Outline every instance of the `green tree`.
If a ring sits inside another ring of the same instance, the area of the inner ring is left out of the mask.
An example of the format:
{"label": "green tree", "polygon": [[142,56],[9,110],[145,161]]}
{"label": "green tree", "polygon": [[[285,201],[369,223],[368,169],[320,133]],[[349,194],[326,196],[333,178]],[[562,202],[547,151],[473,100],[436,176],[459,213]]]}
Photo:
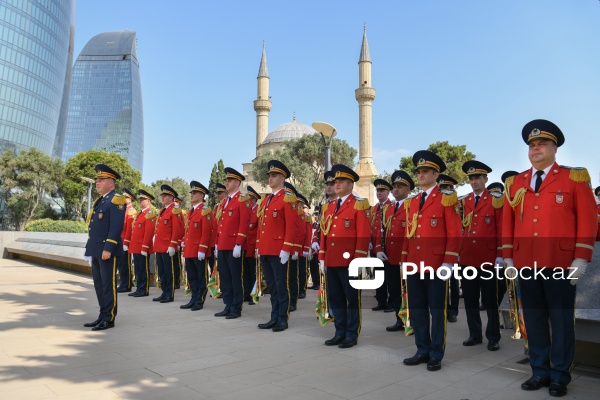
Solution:
{"label": "green tree", "polygon": [[0,163],[1,189],[13,222],[18,230],[22,230],[26,224],[37,216],[55,216],[47,202],[56,201],[58,194],[58,182],[62,182],[64,175],[64,169],[61,160],[52,158],[44,153],[34,148],[21,151],[18,155],[12,150],[6,151],[0,157]]}
{"label": "green tree", "polygon": [[214,164],[210,177],[208,189],[209,189],[209,193],[207,201],[208,206],[213,207],[216,203],[216,183],[224,183],[225,175],[224,168],[224,164],[222,159],[220,159],[217,164]]}
{"label": "green tree", "polygon": [[[96,164],[105,164],[109,166],[121,175],[121,179],[117,181],[116,186],[118,192],[125,187],[129,189],[135,194],[140,187],[141,175],[139,171],[133,169],[125,158],[118,154],[95,150],[87,150],[89,151],[79,153],[72,158],[68,160],[65,166],[65,178],[59,185],[61,195],[64,201],[64,211],[67,219],[81,220],[86,219],[88,183],[83,181],[80,177],[86,177],[94,179],[96,175],[95,168]],[[92,185],[92,204],[98,196],[93,183]]]}
{"label": "green tree", "polygon": [[190,187],[188,182],[182,178],[176,177],[172,179],[163,179],[155,181],[151,185],[151,191],[149,192],[155,195],[155,200],[153,203],[159,211],[163,206],[161,200],[161,185],[166,184],[172,187],[178,194],[181,199],[182,199],[181,208],[185,210],[189,209],[191,207],[190,194],[189,196]]}
{"label": "green tree", "polygon": [[[255,159],[252,163],[253,178],[264,186],[268,185],[267,165],[269,160],[276,159],[285,163],[292,175],[290,179],[291,183],[312,203],[323,197],[324,185],[323,177],[324,171],[324,158],[323,141],[320,134],[316,133],[311,135],[305,135],[299,138],[286,141],[283,148],[278,150],[274,154],[265,153]],[[332,165],[343,164],[353,167],[357,151],[344,140],[334,138],[332,142],[331,155]]]}
{"label": "green tree", "polygon": [[[447,141],[432,143],[427,149],[428,150],[438,155],[445,163],[448,169],[443,173],[452,177],[458,181],[458,187],[468,182],[467,176],[462,170],[462,165],[467,161],[475,159],[476,155],[467,150],[466,145],[452,145]],[[402,157],[400,163],[400,168],[414,177],[416,170],[412,161],[412,156],[405,157]],[[414,184],[417,184],[416,179]]]}

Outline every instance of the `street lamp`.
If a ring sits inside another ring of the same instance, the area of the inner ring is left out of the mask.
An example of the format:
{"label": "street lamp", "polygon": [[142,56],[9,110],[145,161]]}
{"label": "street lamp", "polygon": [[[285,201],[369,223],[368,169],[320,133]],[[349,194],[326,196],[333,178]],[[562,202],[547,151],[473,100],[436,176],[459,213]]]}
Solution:
{"label": "street lamp", "polygon": [[85,215],[89,215],[91,208],[91,196],[92,186],[95,182],[95,180],[87,177],[82,177],[84,176],[80,177],[81,180],[88,183],[88,190],[87,201],[88,205],[87,206],[87,214]]}
{"label": "street lamp", "polygon": [[313,122],[312,127],[318,132],[319,132],[323,140],[324,145],[325,163],[325,173],[331,169],[331,145],[333,137],[336,136],[337,132],[335,128],[331,125],[327,123],[323,122]]}

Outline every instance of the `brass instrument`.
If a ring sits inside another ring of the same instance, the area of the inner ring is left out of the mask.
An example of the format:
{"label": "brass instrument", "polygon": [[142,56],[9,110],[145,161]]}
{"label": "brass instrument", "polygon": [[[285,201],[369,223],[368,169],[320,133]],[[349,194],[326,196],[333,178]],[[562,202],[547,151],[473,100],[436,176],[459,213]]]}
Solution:
{"label": "brass instrument", "polygon": [[211,274],[211,275],[207,284],[207,288],[209,291],[211,297],[216,298],[221,294],[220,289],[220,281],[218,271],[218,262],[215,257],[215,260],[214,267]]}
{"label": "brass instrument", "polygon": [[260,299],[263,295],[263,292],[266,287],[266,284],[263,279],[262,267],[260,262],[260,258],[257,256],[256,271],[256,280],[253,287],[251,294],[252,300],[254,304],[258,304]]}
{"label": "brass instrument", "polygon": [[330,322],[334,321],[334,316],[329,313],[328,303],[328,299],[326,285],[326,274],[320,271],[320,288],[318,292],[317,302],[316,304],[315,313],[322,327],[326,326]]}
{"label": "brass instrument", "polygon": [[399,311],[398,316],[402,321],[405,327],[404,330],[405,336],[409,336],[415,333],[410,323],[410,317],[409,310],[408,301],[407,280],[402,278],[402,272],[400,277],[401,283],[401,306]]}
{"label": "brass instrument", "polygon": [[528,342],[526,329],[524,321],[523,310],[521,300],[520,287],[518,281],[515,279],[510,279],[506,278],[507,286],[507,291],[509,311],[510,319],[513,324],[515,331],[511,338],[516,339],[521,339],[525,340],[525,351],[528,352]]}

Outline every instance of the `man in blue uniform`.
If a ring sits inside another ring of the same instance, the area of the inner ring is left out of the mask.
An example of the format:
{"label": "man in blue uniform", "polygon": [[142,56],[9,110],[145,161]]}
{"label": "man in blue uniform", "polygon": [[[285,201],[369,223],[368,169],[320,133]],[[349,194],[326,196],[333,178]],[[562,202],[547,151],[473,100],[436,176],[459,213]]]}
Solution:
{"label": "man in blue uniform", "polygon": [[114,323],[117,312],[116,280],[117,258],[123,255],[123,246],[121,237],[124,221],[126,204],[125,197],[115,193],[115,181],[121,178],[119,174],[104,164],[98,164],[95,169],[97,174],[96,179],[96,189],[100,196],[94,204],[93,209],[88,217],[89,227],[89,234],[86,246],[85,256],[91,257],[92,272],[94,285],[100,309],[99,317],[93,322],[84,324],[85,327],[91,327],[93,331],[109,329],[114,327]]}

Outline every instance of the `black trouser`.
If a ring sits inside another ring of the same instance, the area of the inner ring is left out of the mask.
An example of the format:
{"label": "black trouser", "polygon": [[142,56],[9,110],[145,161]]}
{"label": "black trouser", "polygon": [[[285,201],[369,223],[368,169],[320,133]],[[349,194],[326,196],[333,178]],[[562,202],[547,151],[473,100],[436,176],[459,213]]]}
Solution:
{"label": "black trouser", "polygon": [[401,287],[400,268],[399,264],[393,264],[393,265],[388,262],[384,262],[385,280],[387,284],[387,289],[389,293],[388,306],[395,310],[396,321],[402,321],[398,315],[401,305],[402,298],[401,297]]}
{"label": "black trouser", "polygon": [[308,261],[307,257],[301,256],[300,255],[298,261],[299,283],[299,293],[304,293],[305,295],[307,288],[307,277]]}
{"label": "black trouser", "polygon": [[376,289],[375,295],[376,301],[377,299],[377,304],[379,307],[388,308],[388,289],[387,276],[383,283],[380,287]]}
{"label": "black trouser", "polygon": [[286,264],[282,264],[279,256],[260,256],[261,268],[269,289],[271,305],[272,307],[270,321],[275,321],[280,324],[288,323],[289,315],[290,295],[288,286],[290,265],[293,261],[289,259]]}
{"label": "black trouser", "polygon": [[500,305],[507,290],[507,286],[506,281],[505,279],[500,279],[498,282],[498,305]]}
{"label": "black trouser", "polygon": [[173,277],[174,281],[174,287],[176,288],[180,285],[181,279],[181,272],[182,268],[181,259],[181,250],[178,250],[176,246],[176,252],[174,256],[174,273]]}
{"label": "black trouser", "polygon": [[222,298],[225,305],[225,310],[231,313],[241,312],[244,293],[243,277],[244,261],[244,255],[245,251],[242,251],[241,257],[237,258],[233,257],[233,250],[218,250],[218,269],[220,280],[220,287],[222,294]]}
{"label": "black trouser", "polygon": [[215,248],[213,247],[211,247],[211,256],[206,258],[209,268],[210,266],[211,274],[214,267],[216,259],[215,254]]}
{"label": "black trouser", "polygon": [[187,277],[190,288],[192,292],[190,303],[194,305],[203,305],[207,291],[207,275],[206,260],[199,260],[196,256],[191,258],[185,258],[185,265],[187,273]]}
{"label": "black trouser", "polygon": [[108,260],[104,260],[100,257],[92,257],[92,273],[94,286],[100,310],[98,319],[104,322],[114,322],[117,312],[117,289],[116,285],[117,257],[112,255]]}
{"label": "black trouser", "polygon": [[351,340],[357,339],[360,334],[361,328],[361,291],[351,286],[348,277],[348,267],[327,267],[327,290],[329,306],[333,313],[336,331],[335,336],[339,336],[347,338]]}
{"label": "black trouser", "polygon": [[530,365],[535,376],[548,377],[552,380],[558,380],[564,384],[568,384],[571,379],[570,371],[572,367],[575,349],[575,325],[574,314],[576,291],[576,286],[571,285],[569,279],[555,279],[551,276],[556,269],[548,269],[543,272],[546,281],[540,277],[528,280],[523,278],[531,278],[534,272],[521,270],[522,276],[519,280],[521,299],[523,307],[524,319],[528,337]]}
{"label": "black trouser", "polygon": [[244,300],[250,298],[251,293],[257,278],[256,277],[256,257],[245,257],[244,276]]}
{"label": "black trouser", "polygon": [[449,280],[448,306],[447,314],[457,316],[458,314],[458,309],[460,300],[459,283],[458,279],[455,278],[453,273]]}
{"label": "black trouser", "polygon": [[[477,271],[477,276],[473,279],[466,279],[463,275],[461,282],[463,290],[463,295],[469,331],[469,337],[474,338],[482,338],[482,324],[479,306],[480,292],[483,304],[486,310],[488,319],[485,334],[489,342],[497,342],[501,339],[498,306],[498,286],[497,288],[498,281],[495,275],[496,271],[494,267],[491,267],[485,267],[475,268]],[[493,279],[484,279],[490,277]]]}
{"label": "black trouser", "polygon": [[299,274],[298,267],[299,259],[295,260],[291,259],[292,255],[290,255],[289,264],[289,284],[290,302],[290,306],[295,306],[296,308],[299,294]]}
{"label": "black trouser", "polygon": [[161,283],[162,296],[167,299],[174,297],[174,269],[175,259],[176,255],[172,257],[167,253],[155,253],[158,269],[158,273]]}
{"label": "black trouser", "polygon": [[122,256],[117,257],[118,270],[120,278],[120,282],[117,289],[122,289],[131,290],[132,285],[131,264],[131,255],[126,250]]}
{"label": "black trouser", "polygon": [[133,254],[134,260],[134,266],[137,284],[136,293],[147,295],[149,294],[149,256],[145,256],[141,254]]}
{"label": "black trouser", "polygon": [[320,285],[320,278],[319,267],[318,254],[313,254],[312,258],[309,263],[310,267],[310,273],[313,285],[313,287],[319,287]]}
{"label": "black trouser", "polygon": [[448,282],[442,280],[437,277],[431,278],[426,273],[424,279],[421,279],[419,273],[415,274],[409,275],[407,279],[407,294],[409,306],[410,323],[413,328],[418,355],[427,355],[432,358],[442,359],[445,351],[446,337],[446,316]]}

